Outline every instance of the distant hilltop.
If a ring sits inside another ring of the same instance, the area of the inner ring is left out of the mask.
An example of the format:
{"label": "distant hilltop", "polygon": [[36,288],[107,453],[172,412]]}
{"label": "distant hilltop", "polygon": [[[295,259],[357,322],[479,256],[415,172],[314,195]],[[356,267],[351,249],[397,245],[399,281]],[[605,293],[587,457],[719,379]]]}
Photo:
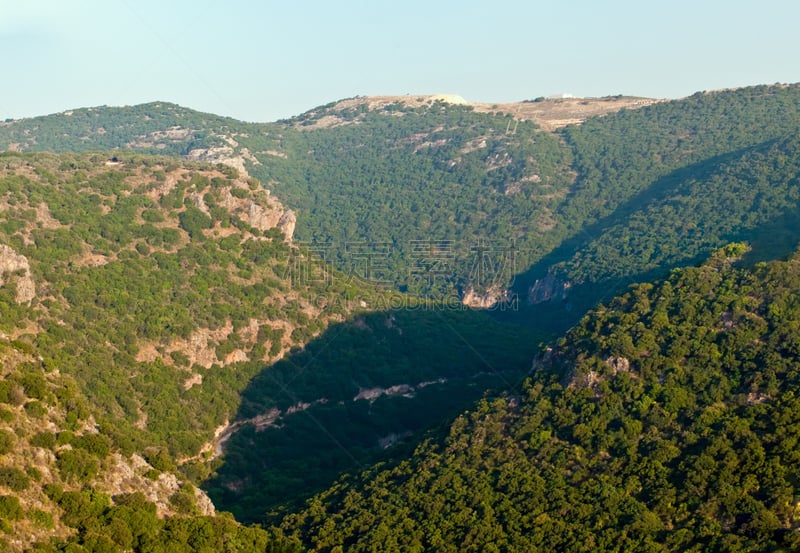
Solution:
{"label": "distant hilltop", "polygon": [[551,131],[572,124],[579,124],[591,117],[613,113],[623,109],[635,109],[666,101],[661,99],[619,95],[596,98],[577,97],[570,94],[565,94],[507,103],[471,102],[456,94],[358,96],[338,101],[306,113],[316,120],[310,126],[307,120],[302,127],[306,129],[335,126],[347,123],[341,117],[337,116],[338,112],[365,106],[370,110],[381,109],[393,104],[401,103],[410,107],[419,107],[440,102],[456,105],[472,106],[475,111],[485,113],[502,113],[511,115],[515,119],[533,121],[545,130]]}
{"label": "distant hilltop", "polygon": [[462,97],[458,95],[450,94],[440,94],[431,96],[431,99],[435,101],[440,101],[453,104],[467,104],[468,102]]}

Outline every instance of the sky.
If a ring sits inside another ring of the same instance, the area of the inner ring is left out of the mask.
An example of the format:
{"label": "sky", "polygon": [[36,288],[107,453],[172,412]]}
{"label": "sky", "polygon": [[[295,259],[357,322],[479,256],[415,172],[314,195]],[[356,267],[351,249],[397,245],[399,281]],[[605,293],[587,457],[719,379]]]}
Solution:
{"label": "sky", "polygon": [[73,108],[103,105],[129,105],[158,100],[248,121],[271,121],[296,115],[321,104],[358,95],[457,94],[472,102],[505,102],[566,93],[578,96],[631,95],[677,99],[701,90],[800,81],[799,1],[793,0],[673,0],[669,2],[606,0],[541,1],[537,0],[407,0],[399,2],[340,0],[216,0],[0,0],[0,120],[48,114]]}

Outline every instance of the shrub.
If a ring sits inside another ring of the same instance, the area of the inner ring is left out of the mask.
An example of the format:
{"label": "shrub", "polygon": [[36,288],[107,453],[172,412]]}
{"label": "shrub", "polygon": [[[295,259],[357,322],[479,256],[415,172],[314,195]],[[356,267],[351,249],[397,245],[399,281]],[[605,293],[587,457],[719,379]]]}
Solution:
{"label": "shrub", "polygon": [[30,479],[23,471],[15,467],[0,467],[0,485],[7,487],[12,490],[17,492],[25,490],[30,486]]}
{"label": "shrub", "polygon": [[56,437],[54,433],[44,431],[46,432],[40,432],[31,437],[29,440],[30,445],[47,449],[51,449],[55,446],[56,442]]}
{"label": "shrub", "polygon": [[87,434],[82,436],[74,438],[71,442],[74,448],[82,449],[101,459],[107,457],[110,452],[111,440],[106,436],[99,434]]}
{"label": "shrub", "polygon": [[10,431],[3,428],[0,432],[0,455],[6,454],[12,451],[16,440],[14,434]]}
{"label": "shrub", "polygon": [[87,452],[80,449],[73,449],[59,452],[57,458],[57,466],[62,476],[65,480],[69,480],[87,483],[96,476],[99,470],[99,462]]}
{"label": "shrub", "polygon": [[11,520],[17,520],[21,519],[23,515],[23,511],[20,505],[19,499],[16,496],[0,495],[0,518]]}

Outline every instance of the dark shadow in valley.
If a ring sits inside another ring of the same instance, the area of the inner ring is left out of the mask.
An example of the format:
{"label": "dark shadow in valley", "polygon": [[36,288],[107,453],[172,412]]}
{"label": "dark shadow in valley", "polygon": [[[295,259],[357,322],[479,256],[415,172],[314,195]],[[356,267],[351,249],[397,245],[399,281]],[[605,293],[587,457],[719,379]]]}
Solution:
{"label": "dark shadow in valley", "polygon": [[[283,513],[297,509],[313,494],[327,488],[344,474],[358,472],[378,461],[397,462],[403,459],[432,427],[442,426],[490,390],[512,390],[528,372],[539,342],[560,334],[599,302],[607,301],[633,283],[662,279],[673,268],[699,264],[728,242],[747,241],[754,248],[742,262],[749,263],[786,256],[794,251],[800,231],[800,193],[795,169],[800,163],[800,139],[789,138],[714,157],[670,173],[622,203],[611,214],[582,229],[515,279],[514,290],[519,299],[504,310],[474,311],[459,307],[376,311],[328,328],[322,335],[259,374],[245,390],[217,475],[203,486],[220,509],[232,511],[243,522],[275,522]],[[537,281],[546,284],[536,305],[528,305],[529,291]],[[572,263],[560,273],[552,268],[566,262]],[[772,170],[768,179],[758,177],[765,168]],[[571,276],[569,270],[589,275],[581,279]]]}
{"label": "dark shadow in valley", "polygon": [[256,376],[243,393],[241,406],[230,428],[236,430],[224,438],[222,463],[214,477],[203,485],[219,509],[232,512],[242,522],[274,522],[284,513],[300,508],[310,496],[331,486],[342,474],[358,472],[379,461],[396,462],[406,458],[429,428],[444,428],[452,418],[470,407],[488,391],[514,390],[529,372],[539,339],[529,328],[497,322],[485,313],[461,308],[428,308],[404,309],[367,313],[347,322],[333,325],[302,349],[297,349]]}

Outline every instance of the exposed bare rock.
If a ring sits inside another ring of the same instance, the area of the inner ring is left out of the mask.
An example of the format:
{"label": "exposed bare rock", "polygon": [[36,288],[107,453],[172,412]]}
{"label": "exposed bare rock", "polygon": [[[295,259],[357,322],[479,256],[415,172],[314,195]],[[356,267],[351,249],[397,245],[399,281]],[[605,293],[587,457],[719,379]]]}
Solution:
{"label": "exposed bare rock", "polygon": [[[125,493],[142,492],[148,500],[155,503],[159,517],[174,514],[169,504],[170,497],[180,489],[181,483],[174,474],[162,473],[155,479],[148,478],[146,474],[153,468],[145,459],[136,454],[127,459],[116,452],[111,458],[112,468],[104,472],[104,479],[100,484],[103,489],[113,496]],[[211,516],[215,513],[213,504],[203,491],[194,488],[195,497],[198,499],[197,504],[202,514]]]}
{"label": "exposed bare rock", "polygon": [[102,254],[95,253],[93,252],[89,252],[75,262],[77,265],[87,267],[98,267],[103,266],[107,264],[111,261],[111,258]]}
{"label": "exposed bare rock", "polygon": [[481,136],[468,141],[459,151],[460,154],[468,154],[475,151],[482,149],[487,148],[487,136]]}
{"label": "exposed bare rock", "polygon": [[247,222],[251,226],[260,230],[267,230],[276,227],[283,215],[283,211],[273,209],[268,205],[262,205],[250,200],[247,215]]}
{"label": "exposed bare rock", "polygon": [[383,449],[387,449],[392,446],[401,441],[413,435],[413,433],[409,431],[399,433],[392,433],[379,439],[378,442],[379,447]]}
{"label": "exposed bare rock", "polygon": [[627,358],[619,356],[610,356],[604,361],[612,370],[612,374],[616,375],[620,373],[630,373],[630,362]]}
{"label": "exposed bare rock", "polygon": [[763,403],[770,400],[771,398],[769,395],[761,393],[754,392],[750,391],[747,396],[747,405],[755,405]]}
{"label": "exposed bare rock", "polygon": [[604,381],[621,374],[627,374],[632,375],[630,360],[622,356],[610,356],[605,359],[605,363],[609,368],[610,372],[590,370],[584,374],[577,373],[572,375],[568,385],[569,387],[588,388],[592,390],[596,396],[599,394],[599,384]]}
{"label": "exposed bare rock", "polygon": [[228,365],[240,362],[244,362],[248,360],[247,353],[241,349],[236,349],[225,357],[224,364]]}
{"label": "exposed bare rock", "polygon": [[207,369],[216,364],[222,364],[216,353],[216,346],[230,335],[233,331],[233,324],[227,320],[225,325],[215,330],[204,328],[199,329],[194,332],[186,339],[175,339],[160,351],[153,344],[142,344],[136,357],[137,362],[150,362],[160,359],[166,363],[171,364],[170,354],[177,351],[183,353],[188,358],[190,365],[197,365]]}
{"label": "exposed bare rock", "polygon": [[220,456],[224,453],[224,447],[228,440],[242,427],[248,424],[252,424],[258,431],[273,425],[281,415],[281,410],[274,408],[266,412],[250,419],[236,421],[224,426],[220,432],[219,428],[215,433],[215,442],[213,459]]}
{"label": "exposed bare rock", "polygon": [[167,174],[163,182],[149,188],[146,193],[149,197],[155,201],[159,200],[170,193],[176,188],[179,181],[184,179],[186,175],[186,172],[182,170],[177,170]]}
{"label": "exposed bare rock", "polygon": [[282,412],[278,408],[273,408],[261,414],[249,419],[238,420],[232,423],[226,422],[225,425],[216,429],[213,447],[215,452],[212,458],[220,457],[224,452],[224,447],[227,442],[238,430],[247,425],[253,425],[256,431],[261,431],[267,428],[276,426],[282,416],[289,415],[304,411],[315,405],[328,403],[328,398],[320,398],[311,402],[299,402]]}
{"label": "exposed bare rock", "polygon": [[[163,131],[156,131],[146,134],[140,136],[125,145],[129,148],[151,148],[164,149],[170,143],[184,142],[188,140],[190,136],[194,131],[190,129],[183,128],[179,126],[175,126]],[[105,130],[103,128],[103,132],[98,134],[104,134]]]}
{"label": "exposed bare rock", "polygon": [[486,168],[487,172],[492,171],[509,166],[513,162],[513,158],[506,152],[500,154],[495,154],[491,156],[486,159]]}
{"label": "exposed bare rock", "polygon": [[248,343],[255,344],[257,341],[259,331],[261,326],[258,320],[251,318],[246,326],[241,329],[239,334],[244,341]]}
{"label": "exposed bare rock", "polygon": [[288,158],[287,153],[276,150],[264,150],[256,153],[267,155],[268,155],[281,158],[283,159],[287,159]]}
{"label": "exposed bare rock", "polygon": [[[296,226],[296,214],[282,205],[280,201],[270,195],[269,190],[262,190],[243,198],[233,195],[229,189],[223,192],[222,205],[232,213],[246,221],[251,227],[264,231],[277,227],[285,236],[287,240],[291,240]],[[259,161],[246,147],[237,152],[238,143],[230,137],[224,137],[229,145],[214,148],[193,150],[186,156],[190,159],[220,163],[235,168],[241,178],[236,181],[236,188],[248,189],[249,174],[246,168],[245,161],[249,162],[254,165],[261,165]],[[192,198],[196,206],[199,202]]]}
{"label": "exposed bare rock", "polygon": [[51,229],[55,229],[62,226],[60,222],[53,217],[47,204],[41,201],[36,208],[36,221],[42,228]]}
{"label": "exposed bare rock", "polygon": [[210,331],[206,329],[199,329],[190,335],[189,339],[183,344],[173,344],[178,346],[176,350],[184,352],[190,360],[191,364],[196,364],[208,369],[214,364],[219,362],[213,344],[215,341],[224,339],[230,332]]}
{"label": "exposed bare rock", "polygon": [[297,220],[296,215],[293,211],[289,209],[282,215],[279,221],[277,226],[283,233],[287,240],[291,240],[295,229]]}
{"label": "exposed bare rock", "polygon": [[245,159],[241,154],[237,154],[232,146],[220,146],[206,149],[196,149],[189,152],[186,157],[191,160],[198,161],[204,161],[214,163],[220,163],[232,167],[238,171],[240,175],[246,175]]}
{"label": "exposed bare rock", "polygon": [[538,370],[550,365],[553,359],[557,358],[558,355],[552,347],[546,347],[538,356],[533,359],[532,363],[531,370],[534,371]]}
{"label": "exposed bare rock", "polygon": [[488,309],[493,307],[508,296],[508,291],[496,287],[492,287],[480,294],[472,288],[467,289],[464,293],[462,299],[462,304],[469,307],[483,309]]}
{"label": "exposed bare rock", "polygon": [[31,275],[29,263],[26,257],[16,253],[17,252],[7,245],[0,245],[0,286],[4,285],[8,276],[17,275],[16,282],[16,298],[17,303],[29,303],[35,296],[35,285]]}
{"label": "exposed bare rock", "polygon": [[566,299],[568,291],[571,287],[571,283],[563,281],[551,273],[542,279],[537,279],[533,285],[528,289],[528,301],[532,304],[538,304],[553,300],[561,300]]}
{"label": "exposed bare rock", "polygon": [[240,156],[245,160],[251,163],[256,166],[261,165],[261,162],[246,148],[242,148],[240,151]]}
{"label": "exposed bare rock", "polygon": [[216,513],[214,504],[205,492],[193,485],[193,487],[196,503],[198,509],[201,514],[207,516],[212,516]]}
{"label": "exposed bare rock", "polygon": [[210,211],[201,194],[195,192],[189,195],[190,200],[195,207],[207,216],[211,216]]}
{"label": "exposed bare rock", "polygon": [[513,195],[519,193],[522,189],[523,185],[527,183],[540,184],[542,181],[541,175],[534,174],[515,181],[510,181],[505,184],[503,188],[503,194],[507,196]]}
{"label": "exposed bare rock", "polygon": [[598,385],[602,380],[600,373],[592,370],[584,374],[577,374],[573,375],[568,384],[568,388],[580,388],[578,389],[588,388],[592,389],[596,394]]}
{"label": "exposed bare rock", "polygon": [[394,396],[400,396],[408,398],[413,398],[417,390],[433,384],[445,382],[444,378],[436,381],[423,382],[416,385],[402,384],[396,385],[386,388],[359,388],[359,392],[353,399],[353,401],[366,400],[371,403],[383,396],[393,397]]}
{"label": "exposed bare rock", "polygon": [[198,373],[194,373],[184,381],[183,386],[184,390],[190,390],[193,386],[197,385],[201,385],[203,381],[203,375]]}
{"label": "exposed bare rock", "polygon": [[241,199],[234,195],[230,189],[225,189],[222,194],[221,205],[234,215],[239,217],[252,227],[264,231],[271,229],[276,227],[283,232],[287,240],[291,240],[296,224],[296,215],[293,211],[286,208],[265,189]]}

